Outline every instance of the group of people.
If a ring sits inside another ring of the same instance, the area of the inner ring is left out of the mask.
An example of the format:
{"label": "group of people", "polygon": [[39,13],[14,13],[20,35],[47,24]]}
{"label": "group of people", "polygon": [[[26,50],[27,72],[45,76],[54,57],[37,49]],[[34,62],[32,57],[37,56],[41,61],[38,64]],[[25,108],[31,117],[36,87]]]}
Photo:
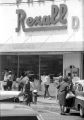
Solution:
{"label": "group of people", "polygon": [[64,77],[63,79],[61,76],[61,81],[59,78],[59,84],[57,85],[58,93],[58,97],[60,108],[61,114],[64,115],[65,115],[65,108],[69,108],[73,105],[74,99],[74,97],[70,98],[71,99],[66,99],[66,97],[67,93],[72,92],[75,96],[75,92],[72,81],[71,74],[69,74],[69,75]]}
{"label": "group of people", "polygon": [[4,90],[16,90],[21,91],[21,95],[23,95],[25,99],[26,104],[29,104],[29,106],[31,101],[32,103],[32,90],[34,89],[32,83],[31,85],[30,78],[29,80],[30,75],[29,71],[27,71],[21,74],[20,78],[16,78],[15,82],[14,79],[12,72],[13,71],[8,71],[8,69],[6,69],[4,73],[4,77],[3,84]]}
{"label": "group of people", "polygon": [[[18,88],[16,89],[19,91],[23,91],[27,97],[27,104],[31,102],[28,101],[31,101],[31,90],[32,92],[31,87],[32,89],[31,84],[29,77],[29,73],[27,70],[26,72],[21,74],[20,78],[17,78],[15,82],[16,82],[17,86],[15,85],[14,84],[12,73],[13,72],[9,71],[6,69],[5,71],[3,83],[4,83],[3,85],[5,90],[9,90]],[[73,101],[68,101],[66,98],[67,93],[70,91],[72,91],[75,95],[75,92],[73,86],[71,75],[70,73],[69,75],[63,78],[60,74],[59,78],[59,82],[58,82],[59,84],[57,85],[58,93],[58,98],[60,106],[61,114],[64,115],[65,113],[65,107],[70,106],[68,105],[72,104]],[[44,92],[44,98],[46,98],[46,96],[50,97],[49,90],[50,80],[50,76],[48,74],[44,74],[41,76],[41,80],[44,86],[45,91]]]}
{"label": "group of people", "polygon": [[29,82],[29,71],[28,71],[21,73],[21,76],[19,77],[15,77],[12,71],[10,71],[7,69],[5,69],[4,73],[3,84],[4,90],[13,90],[11,89],[16,90],[20,91],[23,90],[25,85],[27,82],[28,80]]}

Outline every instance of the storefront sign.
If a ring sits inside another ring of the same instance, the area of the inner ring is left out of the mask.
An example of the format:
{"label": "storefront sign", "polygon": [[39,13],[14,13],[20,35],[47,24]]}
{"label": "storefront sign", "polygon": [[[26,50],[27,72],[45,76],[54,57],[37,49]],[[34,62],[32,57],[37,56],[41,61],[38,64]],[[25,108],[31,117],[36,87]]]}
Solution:
{"label": "storefront sign", "polygon": [[56,5],[52,5],[51,10],[51,15],[40,17],[42,16],[36,16],[35,18],[31,17],[26,18],[28,17],[27,16],[24,10],[22,9],[20,9],[16,10],[16,12],[18,19],[17,25],[16,32],[19,32],[22,26],[23,31],[26,32],[36,30],[36,31],[41,30],[48,30],[52,28],[53,29],[58,29],[56,30],[65,29],[67,28],[67,18],[66,20],[67,6],[64,4],[60,4],[60,7],[59,7]]}

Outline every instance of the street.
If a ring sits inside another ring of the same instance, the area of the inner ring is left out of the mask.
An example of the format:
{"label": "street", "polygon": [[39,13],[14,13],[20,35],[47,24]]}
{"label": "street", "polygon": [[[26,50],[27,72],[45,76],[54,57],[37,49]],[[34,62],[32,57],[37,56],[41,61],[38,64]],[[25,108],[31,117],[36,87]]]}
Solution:
{"label": "street", "polygon": [[[46,102],[48,103],[43,102],[39,102],[38,100],[37,104],[31,104],[31,106],[34,110],[39,112],[39,114],[41,114],[44,119],[45,120],[84,120],[84,118],[81,118],[79,114],[79,112],[72,110],[71,110],[70,114],[62,115],[60,115],[60,111],[59,106],[57,103],[52,103],[52,100],[50,100],[50,103]],[[47,101],[46,99],[45,101]]]}

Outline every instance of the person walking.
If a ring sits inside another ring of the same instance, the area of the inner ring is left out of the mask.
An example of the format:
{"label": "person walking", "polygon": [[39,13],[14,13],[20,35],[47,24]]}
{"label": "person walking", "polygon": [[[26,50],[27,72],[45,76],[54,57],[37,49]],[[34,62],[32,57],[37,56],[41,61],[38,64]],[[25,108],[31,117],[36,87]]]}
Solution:
{"label": "person walking", "polygon": [[60,85],[63,80],[63,77],[60,73],[58,79],[58,80],[56,84],[57,84],[56,88],[57,86],[57,96],[56,97],[58,101],[58,97],[59,89]]}
{"label": "person walking", "polygon": [[45,89],[44,93],[44,97],[45,99],[48,95],[48,98],[50,98],[49,90],[50,80],[50,76],[47,74],[44,79],[44,85]]}
{"label": "person walking", "polygon": [[8,90],[7,81],[8,83],[8,78],[9,74],[8,69],[5,69],[4,76],[3,84],[4,90]]}
{"label": "person walking", "polygon": [[23,79],[25,75],[24,72],[22,72],[18,82],[18,91],[22,91],[25,83],[23,82],[25,81],[21,79]]}
{"label": "person walking", "polygon": [[[71,97],[67,99],[66,100],[66,108],[68,108],[73,107],[75,100],[75,92],[74,85],[72,81],[72,77],[70,73],[69,73],[67,77],[68,77],[68,82],[69,86],[68,93],[73,95],[71,96],[73,97]],[[70,111],[70,110],[69,109],[69,111]]]}
{"label": "person walking", "polygon": [[60,107],[61,115],[65,115],[64,109],[66,105],[66,94],[67,94],[69,89],[68,78],[66,76],[60,84],[59,83],[58,90],[59,88],[58,98]]}
{"label": "person walking", "polygon": [[12,90],[13,79],[12,75],[12,71],[9,71],[8,79],[7,84],[7,86],[8,90]]}
{"label": "person walking", "polygon": [[25,102],[27,103],[25,104],[30,106],[31,101],[32,103],[32,92],[30,90],[30,82],[28,77],[28,81],[27,79],[25,86],[24,87],[24,96],[26,100]]}
{"label": "person walking", "polygon": [[30,77],[30,73],[31,72],[27,71],[25,72],[25,76],[22,80],[22,81],[24,85],[23,89],[24,97],[26,104],[30,106],[30,104],[32,101],[32,97],[31,84],[29,77]]}
{"label": "person walking", "polygon": [[29,82],[29,74],[26,70],[26,72],[23,72],[25,73],[21,75],[19,83],[19,88],[17,89],[23,91],[24,87],[27,82],[28,80]]}

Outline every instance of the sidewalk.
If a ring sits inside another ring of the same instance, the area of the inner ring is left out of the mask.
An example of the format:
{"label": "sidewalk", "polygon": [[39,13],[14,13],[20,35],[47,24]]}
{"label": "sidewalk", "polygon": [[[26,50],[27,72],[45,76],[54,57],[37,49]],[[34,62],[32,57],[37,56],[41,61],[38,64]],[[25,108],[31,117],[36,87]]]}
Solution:
{"label": "sidewalk", "polygon": [[[48,88],[50,96],[55,97],[56,97],[57,93],[56,83],[51,83],[49,86],[49,90]],[[40,87],[36,86],[35,87],[38,91],[38,95],[43,96],[44,94],[45,89],[43,84],[41,84],[40,89],[41,90],[37,89]]]}
{"label": "sidewalk", "polygon": [[50,98],[38,97],[37,100],[39,103],[43,103],[50,104],[58,104],[58,100],[55,99],[57,98],[51,98],[53,97]]}

